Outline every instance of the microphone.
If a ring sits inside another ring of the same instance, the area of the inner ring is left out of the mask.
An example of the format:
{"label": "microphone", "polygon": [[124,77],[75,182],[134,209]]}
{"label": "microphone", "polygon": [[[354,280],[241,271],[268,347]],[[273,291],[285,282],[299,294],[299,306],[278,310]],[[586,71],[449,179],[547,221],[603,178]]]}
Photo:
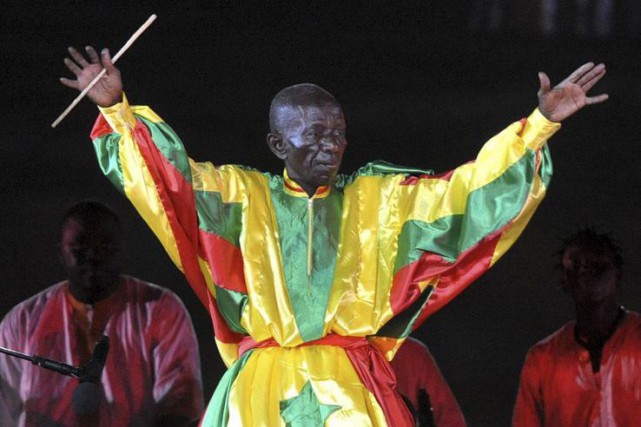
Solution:
{"label": "microphone", "polygon": [[94,348],[94,351],[90,360],[81,369],[81,373],[79,377],[81,382],[90,382],[99,383],[100,379],[106,360],[110,346],[108,337],[103,335],[97,342]]}
{"label": "microphone", "polygon": [[96,343],[92,356],[88,363],[81,368],[80,382],[73,392],[72,397],[72,406],[73,412],[78,416],[83,417],[98,414],[102,395],[102,389],[100,385],[100,379],[106,360],[109,349],[109,338],[103,335]]}

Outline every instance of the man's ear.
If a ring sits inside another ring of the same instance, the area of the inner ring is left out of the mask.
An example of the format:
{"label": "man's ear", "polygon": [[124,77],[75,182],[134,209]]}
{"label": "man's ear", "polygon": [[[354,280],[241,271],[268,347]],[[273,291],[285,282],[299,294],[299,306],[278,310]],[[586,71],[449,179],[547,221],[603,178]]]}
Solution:
{"label": "man's ear", "polygon": [[280,133],[271,132],[267,135],[266,140],[267,144],[272,152],[280,159],[284,161],[287,157],[287,144],[283,137]]}

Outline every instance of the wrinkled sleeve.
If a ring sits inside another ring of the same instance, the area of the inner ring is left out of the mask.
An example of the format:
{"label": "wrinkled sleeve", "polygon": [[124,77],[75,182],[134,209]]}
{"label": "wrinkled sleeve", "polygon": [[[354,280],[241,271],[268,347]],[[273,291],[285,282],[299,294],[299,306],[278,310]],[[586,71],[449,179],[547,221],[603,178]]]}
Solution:
{"label": "wrinkled sleeve", "polygon": [[380,222],[387,221],[396,240],[384,235],[385,243],[383,251],[394,252],[392,264],[387,267],[391,272],[390,307],[393,317],[376,335],[388,340],[383,349],[389,359],[393,354],[394,341],[405,337],[429,316],[444,306],[493,265],[511,246],[521,233],[545,195],[552,173],[552,166],[546,141],[561,125],[547,120],[537,109],[528,118],[512,124],[485,143],[475,160],[441,175],[394,174],[388,177],[381,187],[386,194],[384,203],[386,215]]}
{"label": "wrinkled sleeve", "polygon": [[[27,362],[12,356],[0,354],[0,425],[18,425],[18,420],[22,411],[22,402],[19,394],[22,375],[23,365]],[[22,351],[22,347],[18,345],[20,338],[19,326],[17,323],[17,317],[14,311],[11,311],[0,324],[0,346],[6,348],[13,350]]]}
{"label": "wrinkled sleeve", "polygon": [[542,414],[542,399],[541,392],[540,375],[535,355],[530,352],[527,357],[522,370],[518,392],[513,415],[513,427],[536,427],[543,426],[544,422]]}
{"label": "wrinkled sleeve", "polygon": [[173,294],[167,293],[159,302],[154,312],[155,345],[153,350],[154,378],[153,396],[158,408],[156,418],[165,415],[179,415],[191,419],[196,419],[201,415],[203,408],[203,398],[200,363],[198,344],[190,318],[183,304]]}
{"label": "wrinkled sleeve", "polygon": [[247,196],[243,168],[228,165],[216,167],[209,163],[197,163],[189,158],[180,139],[168,125],[148,107],[130,107],[125,96],[122,102],[107,108],[102,108],[91,134],[100,168],[110,181],[128,198],[156,236],[174,263],[185,275],[192,288],[209,311],[213,321],[217,345],[226,363],[231,363],[237,356],[237,346],[245,333],[237,324],[238,313],[242,311],[246,291],[239,240],[241,225],[241,207]]}

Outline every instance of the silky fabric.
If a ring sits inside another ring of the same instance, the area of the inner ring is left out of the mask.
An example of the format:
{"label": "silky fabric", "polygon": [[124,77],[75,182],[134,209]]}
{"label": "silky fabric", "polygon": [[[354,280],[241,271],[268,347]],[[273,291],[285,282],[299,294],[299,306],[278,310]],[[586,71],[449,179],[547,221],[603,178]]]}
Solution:
{"label": "silky fabric", "polygon": [[[373,162],[350,175],[340,175],[328,186],[319,188],[311,197],[285,173],[277,175],[238,165],[215,165],[190,159],[181,141],[169,125],[146,106],[130,106],[125,95],[122,103],[102,109],[91,135],[101,169],[136,208],[211,314],[218,349],[229,369],[218,385],[202,421],[203,426],[293,425],[302,421],[331,425],[412,425],[405,409],[396,404],[398,396],[384,374],[379,379],[373,375],[383,359],[391,360],[404,339],[426,318],[455,297],[497,261],[517,239],[545,195],[552,171],[546,140],[560,128],[536,110],[526,119],[511,124],[484,145],[476,159],[447,173],[435,176],[432,171]],[[332,334],[366,339],[369,344],[353,351],[334,345],[306,345]],[[255,342],[274,341],[279,345],[240,352],[248,337]]]}
{"label": "silky fabric", "polygon": [[[110,339],[110,345],[100,383],[103,393],[98,414],[92,416],[92,425],[98,427],[153,426],[155,418],[165,414],[181,415],[189,419],[197,419],[202,409],[203,402],[198,345],[189,317],[181,301],[170,291],[128,276],[121,276],[121,282],[116,292],[105,301],[100,301],[106,310],[103,317],[100,307],[95,307],[95,319],[102,324],[93,332],[95,336],[107,335]],[[80,330],[74,319],[86,317],[86,313],[79,313],[78,306],[84,306],[69,294],[67,282],[61,282],[37,294],[13,308],[0,323],[0,346],[62,362],[74,366],[81,366],[90,355],[85,342],[78,339],[89,332]],[[0,355],[0,402],[4,401],[12,420],[7,426],[29,427],[54,424],[62,427],[79,425],[72,409],[72,394],[78,384],[78,380],[37,366],[25,360]]]}
{"label": "silky fabric", "polygon": [[528,352],[522,372],[513,418],[513,425],[517,427],[551,426],[560,427],[588,426],[593,427],[626,427],[638,426],[641,419],[641,317],[637,312],[627,311],[615,332],[606,342],[603,350],[599,372],[593,372],[588,351],[575,340],[575,321],[569,322],[556,332],[533,346]]}

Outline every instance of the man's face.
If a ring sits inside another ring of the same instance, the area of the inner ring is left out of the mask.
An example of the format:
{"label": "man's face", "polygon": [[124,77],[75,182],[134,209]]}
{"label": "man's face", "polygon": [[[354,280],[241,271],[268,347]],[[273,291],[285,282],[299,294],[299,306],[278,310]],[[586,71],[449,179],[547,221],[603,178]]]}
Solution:
{"label": "man's face", "polygon": [[566,289],[570,292],[577,303],[588,305],[606,301],[612,301],[616,299],[618,279],[618,270],[611,256],[606,253],[597,253],[578,246],[570,246],[565,251],[562,258],[563,278],[563,283]]}
{"label": "man's face", "polygon": [[284,107],[282,113],[283,125],[280,131],[287,149],[287,153],[284,160],[289,176],[306,190],[330,184],[338,172],[347,143],[346,138],[346,125],[341,108],[334,103],[325,103],[320,105],[298,106]]}
{"label": "man's face", "polygon": [[69,219],[62,230],[61,252],[63,264],[66,270],[74,295],[84,302],[92,302],[101,300],[110,294],[118,284],[120,269],[119,256],[121,249],[121,239],[120,231],[116,223],[109,220],[103,221],[89,227],[75,219]]}

